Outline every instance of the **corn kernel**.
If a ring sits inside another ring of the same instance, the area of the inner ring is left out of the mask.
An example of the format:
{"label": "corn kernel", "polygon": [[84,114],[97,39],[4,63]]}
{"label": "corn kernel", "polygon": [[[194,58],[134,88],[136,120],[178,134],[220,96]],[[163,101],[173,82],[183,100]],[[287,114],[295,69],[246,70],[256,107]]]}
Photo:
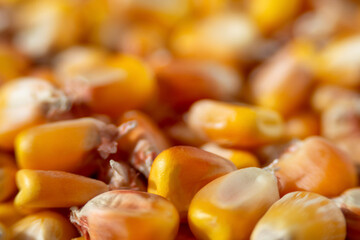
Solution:
{"label": "corn kernel", "polygon": [[149,178],[148,192],[160,195],[166,198],[172,202],[180,213],[180,217],[184,220],[191,200],[198,190],[211,181],[227,173],[236,170],[235,164],[221,157],[194,147],[184,146],[177,146],[168,149],[159,154],[156,158],[152,166]]}
{"label": "corn kernel", "polygon": [[289,148],[279,159],[279,161],[274,163],[275,170],[277,167],[276,175],[279,179],[281,196],[293,191],[301,191],[301,190],[314,192],[329,197],[333,197],[338,195],[346,189],[357,185],[357,179],[355,166],[345,153],[344,153],[334,145],[321,137],[310,137],[301,142],[298,142],[289,147]]}
{"label": "corn kernel", "polygon": [[69,99],[59,90],[55,88],[48,82],[44,80],[35,78],[20,78],[7,83],[3,85],[0,90],[0,147],[7,150],[12,150],[14,147],[14,141],[17,134],[21,131],[28,128],[42,123],[51,118],[55,118],[68,111],[70,106]]}
{"label": "corn kernel", "polygon": [[119,133],[115,126],[106,124],[98,120],[91,118],[82,118],[80,119],[62,121],[41,125],[22,132],[16,137],[16,153],[18,165],[20,168],[44,170],[56,170],[74,172],[84,165],[88,154],[95,149],[99,149],[103,146],[105,151],[112,153],[116,152],[116,140]]}
{"label": "corn kernel", "polygon": [[15,183],[15,176],[17,169],[14,158],[12,156],[4,154],[0,154],[0,202],[6,200],[11,197],[15,193],[17,189]]}
{"label": "corn kernel", "polygon": [[357,240],[360,236],[360,230],[359,232],[360,226],[360,188],[356,187],[358,188],[352,188],[347,190],[338,197],[334,199],[333,200],[342,211],[345,217],[346,221],[347,232],[346,239],[353,240]]}
{"label": "corn kernel", "polygon": [[157,154],[171,146],[170,145],[169,140],[165,136],[152,120],[151,118],[139,111],[128,111],[121,117],[120,123],[125,123],[131,121],[136,121],[136,126],[130,132],[123,137],[119,139],[119,146],[122,150],[131,152],[131,157],[130,162],[132,166],[142,173],[147,177],[149,176],[151,166],[153,161]]}
{"label": "corn kernel", "polygon": [[6,82],[13,79],[18,77],[25,73],[27,69],[29,64],[28,59],[15,49],[12,46],[1,43],[0,44],[0,82]]}
{"label": "corn kernel", "polygon": [[48,211],[32,214],[20,220],[13,225],[11,229],[12,237],[11,239],[16,240],[24,240],[41,239],[64,240],[68,240],[78,235],[76,230],[68,220],[59,214],[54,212]]}
{"label": "corn kernel", "polygon": [[251,153],[246,151],[224,148],[212,143],[204,144],[201,148],[204,150],[220,156],[233,162],[237,168],[238,169],[250,167],[258,167],[260,166],[258,161],[256,157]]}
{"label": "corn kernel", "polygon": [[263,33],[268,33],[276,30],[284,26],[289,23],[289,21],[293,20],[301,8],[302,1],[298,0],[247,0],[248,6],[248,10],[249,14],[254,20],[257,24],[260,29]]}
{"label": "corn kernel", "polygon": [[22,169],[18,171],[16,178],[17,184],[20,190],[15,199],[15,205],[22,208],[58,208],[76,206],[82,205],[95,196],[108,190],[108,186],[103,182],[93,179],[65,172]]}
{"label": "corn kernel", "polygon": [[283,121],[280,115],[274,111],[250,106],[230,104],[226,103],[209,100],[200,100],[193,104],[189,111],[188,122],[191,129],[204,139],[217,143],[221,146],[236,147],[251,147],[256,146],[279,139],[282,135],[283,131]]}
{"label": "corn kernel", "polygon": [[346,233],[346,226],[344,217],[342,214],[340,209],[329,199],[315,193],[307,192],[294,192],[286,195],[271,206],[270,208],[257,224],[251,236],[251,240],[280,239],[306,239],[310,240],[323,239],[341,240],[345,239]]}
{"label": "corn kernel", "polygon": [[322,52],[319,58],[319,64],[318,75],[320,79],[324,82],[349,87],[356,87],[360,86],[360,74],[358,70],[360,62],[360,58],[358,53],[360,50],[360,35],[353,35],[343,39],[330,42]]}
{"label": "corn kernel", "polygon": [[116,190],[101,194],[91,200],[80,210],[73,210],[71,217],[71,221],[76,225],[86,239],[99,240],[121,239],[124,240],[138,240],[142,239],[153,240],[163,240],[174,239],[178,230],[179,222],[179,216],[174,206],[167,200],[157,195],[144,192],[121,190]]}
{"label": "corn kernel", "polygon": [[232,239],[244,240],[249,239],[251,233],[256,223],[265,213],[270,206],[279,199],[279,195],[276,177],[273,173],[257,168],[246,168],[230,173],[211,182],[201,189],[194,197],[189,208],[188,218],[190,227],[197,239],[221,240]]}
{"label": "corn kernel", "polygon": [[284,115],[288,115],[293,112],[304,104],[311,90],[312,81],[310,64],[302,58],[306,58],[298,55],[305,54],[296,52],[302,52],[301,47],[302,44],[297,44],[296,42],[287,46],[286,46],[257,68],[250,82],[250,88],[253,99],[256,104],[260,106],[278,111]]}
{"label": "corn kernel", "polygon": [[358,167],[360,164],[360,149],[358,146],[358,144],[360,140],[360,134],[357,132],[337,139],[333,141],[336,145],[337,146],[345,152],[356,165]]}
{"label": "corn kernel", "polygon": [[10,237],[10,233],[8,228],[7,230],[7,227],[0,223],[0,239],[4,240],[8,240],[12,239]]}

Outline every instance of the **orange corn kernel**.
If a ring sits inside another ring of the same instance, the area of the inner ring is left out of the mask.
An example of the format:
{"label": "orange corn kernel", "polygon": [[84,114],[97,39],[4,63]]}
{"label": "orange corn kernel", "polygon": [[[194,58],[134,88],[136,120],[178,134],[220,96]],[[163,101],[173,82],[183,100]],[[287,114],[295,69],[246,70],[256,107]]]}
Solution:
{"label": "orange corn kernel", "polygon": [[45,124],[40,126],[34,127],[19,134],[16,139],[16,155],[19,168],[46,170],[56,170],[74,172],[84,165],[86,160],[86,156],[92,151],[96,149],[105,157],[107,154],[116,152],[116,140],[119,135],[118,129],[114,126],[92,118],[83,118],[77,119]]}
{"label": "orange corn kernel", "polygon": [[315,135],[319,135],[319,131],[320,125],[318,117],[313,113],[311,112],[300,112],[293,115],[286,120],[285,125],[285,129],[284,131],[287,138],[290,139],[294,138],[301,139]]}
{"label": "orange corn kernel", "polygon": [[148,240],[167,240],[174,239],[178,230],[179,222],[179,216],[174,206],[167,200],[157,195],[144,192],[121,190],[116,190],[101,194],[91,200],[80,210],[73,209],[70,219],[77,227],[85,238],[93,240],[108,240],[112,239],[133,240],[147,239]]}
{"label": "orange corn kernel", "polygon": [[326,110],[328,108],[341,101],[342,102],[352,101],[357,99],[360,98],[360,95],[355,91],[349,89],[334,85],[319,85],[314,91],[311,98],[311,104],[312,108],[318,112],[322,112]]}
{"label": "orange corn kernel", "polygon": [[200,148],[204,150],[220,156],[233,162],[237,168],[238,169],[250,167],[260,167],[259,163],[256,157],[251,153],[246,151],[224,148],[212,143],[207,143]]}
{"label": "orange corn kernel", "polygon": [[160,94],[165,100],[177,109],[181,110],[186,109],[194,102],[201,99],[208,98],[222,100],[234,100],[234,98],[240,94],[242,82],[241,78],[234,68],[218,63],[209,61],[183,60],[177,60],[169,63],[158,70],[157,77],[159,82]]}
{"label": "orange corn kernel", "polygon": [[7,202],[3,203],[0,203],[0,223],[6,226],[10,226],[20,219],[24,216],[17,208],[14,204],[13,202]]}
{"label": "orange corn kernel", "polygon": [[329,197],[337,196],[342,193],[345,189],[353,187],[357,185],[357,178],[355,166],[345,153],[344,153],[334,145],[321,137],[311,137],[294,144],[280,157],[278,162],[274,162],[273,167],[277,168],[276,175],[279,180],[281,195],[294,191],[304,190],[314,192]]}
{"label": "orange corn kernel", "polygon": [[340,207],[344,215],[346,220],[347,234],[346,239],[353,240],[359,239],[360,235],[360,188],[356,188],[348,189],[338,197],[332,200],[338,205],[336,206]]}
{"label": "orange corn kernel", "polygon": [[235,147],[251,147],[260,145],[272,141],[277,140],[282,136],[283,130],[283,121],[281,117],[278,113],[271,110],[249,106],[231,104],[210,100],[200,100],[193,104],[189,111],[188,122],[191,129],[204,139],[214,142],[222,146]]}
{"label": "orange corn kernel", "polygon": [[27,69],[29,64],[28,59],[19,52],[16,49],[9,45],[2,43],[0,43],[0,82],[6,82],[13,79],[18,77],[24,74]]}
{"label": "orange corn kernel", "polygon": [[346,226],[344,217],[342,214],[340,209],[330,200],[318,194],[309,192],[294,192],[286,195],[271,206],[270,208],[257,224],[251,236],[251,240],[280,239],[298,239],[317,240],[321,239],[344,240],[346,235]]}
{"label": "orange corn kernel", "polygon": [[342,137],[338,139],[334,140],[334,143],[348,155],[354,163],[358,166],[360,165],[360,149],[358,146],[358,144],[360,140],[360,133],[358,132],[353,133],[355,134],[351,134],[347,136]]}
{"label": "orange corn kernel", "polygon": [[201,189],[194,197],[189,208],[188,218],[190,227],[197,239],[219,240],[222,239],[233,239],[244,240],[249,239],[251,233],[256,223],[263,215],[271,205],[279,199],[279,193],[276,178],[274,174],[265,170],[257,168],[246,168],[230,173],[211,182]]}
{"label": "orange corn kernel", "polygon": [[[86,49],[75,49],[71,52],[67,52],[62,56],[64,61],[79,52],[81,55],[69,63],[63,63],[63,66],[59,64],[60,83],[66,90],[76,101],[86,103],[95,113],[107,114],[113,117],[117,117],[124,111],[144,106],[153,96],[156,87],[156,83],[151,71],[143,62],[135,57],[128,55],[119,55],[105,58],[104,53],[93,51]],[[88,55],[91,59],[85,59]]]}
{"label": "orange corn kernel", "polygon": [[79,235],[76,230],[68,220],[61,215],[57,213],[49,211],[43,212],[32,214],[20,220],[13,225],[11,229],[12,237],[11,239],[15,240],[34,239],[41,239],[64,240],[68,240]]}
{"label": "orange corn kernel", "polygon": [[[184,24],[179,26],[171,37],[170,42],[173,51],[177,56],[199,59],[215,60],[230,63],[234,62],[240,55],[244,55],[250,45],[258,40],[259,34],[254,23],[244,14],[224,12],[225,13],[216,14],[200,20],[199,21],[187,22]],[[224,34],[219,34],[220,31]]]}
{"label": "orange corn kernel", "polygon": [[65,172],[57,171],[49,171],[37,170],[23,169],[18,171],[16,178],[17,184],[20,190],[16,197],[14,202],[16,206],[29,209],[30,208],[58,208],[76,206],[82,205],[95,196],[108,190],[108,186],[104,183],[98,180],[93,179]]}
{"label": "orange corn kernel", "polygon": [[164,151],[157,156],[151,168],[149,179],[148,192],[160,195],[166,198],[172,202],[180,213],[180,217],[184,220],[186,217],[189,205],[191,200],[196,193],[198,191],[209,182],[236,169],[235,165],[231,162],[221,157],[194,147],[186,146],[175,146]]}
{"label": "orange corn kernel", "polygon": [[0,90],[0,147],[7,150],[12,150],[14,147],[14,141],[17,134],[21,131],[44,122],[50,118],[56,118],[68,111],[70,107],[70,102],[63,92],[55,88],[48,82],[44,80],[35,78],[20,78],[7,83],[3,85]]}
{"label": "orange corn kernel", "polygon": [[301,5],[302,1],[298,0],[250,0],[246,1],[249,14],[257,24],[260,30],[264,33],[268,33],[276,30],[290,23],[289,21],[293,20],[297,14],[301,9]]}
{"label": "orange corn kernel", "polygon": [[296,110],[304,104],[311,90],[312,81],[310,68],[299,55],[305,53],[298,53],[299,51],[303,51],[300,44],[294,44],[287,46],[279,51],[256,70],[250,82],[250,88],[253,99],[256,104],[263,107],[272,109],[281,113],[284,115],[288,115]]}
{"label": "orange corn kernel", "polygon": [[328,83],[332,83],[343,86],[350,87],[356,87],[360,86],[360,74],[358,70],[360,62],[360,58],[358,54],[356,54],[360,49],[360,35],[352,35],[352,36],[331,42],[323,49],[319,58],[319,64],[318,77],[324,82]]}
{"label": "orange corn kernel", "polygon": [[6,200],[15,194],[16,190],[17,190],[15,182],[15,176],[17,169],[14,158],[12,156],[4,154],[0,154],[0,202]]}

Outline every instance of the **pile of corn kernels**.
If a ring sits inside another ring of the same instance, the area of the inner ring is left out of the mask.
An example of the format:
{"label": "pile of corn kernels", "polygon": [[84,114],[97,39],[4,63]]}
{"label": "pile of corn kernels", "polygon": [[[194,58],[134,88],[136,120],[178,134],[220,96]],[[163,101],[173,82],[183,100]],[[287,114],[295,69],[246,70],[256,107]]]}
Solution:
{"label": "pile of corn kernels", "polygon": [[286,240],[360,240],[360,85],[360,2],[356,0],[0,0],[0,240]]}

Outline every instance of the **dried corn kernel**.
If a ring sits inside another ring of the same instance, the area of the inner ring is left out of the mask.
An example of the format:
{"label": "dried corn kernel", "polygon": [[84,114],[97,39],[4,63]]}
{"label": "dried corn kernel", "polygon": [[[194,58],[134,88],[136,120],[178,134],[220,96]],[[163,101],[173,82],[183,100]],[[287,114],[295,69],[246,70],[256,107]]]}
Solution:
{"label": "dried corn kernel", "polygon": [[12,46],[1,43],[0,44],[0,82],[5,82],[11,80],[20,76],[25,73],[28,67],[29,63],[28,64],[28,59],[15,49]]}
{"label": "dried corn kernel", "polygon": [[175,238],[179,224],[179,216],[174,206],[168,201],[160,196],[144,192],[121,190],[116,190],[101,194],[91,200],[80,210],[73,210],[71,217],[71,221],[76,225],[86,239],[99,240],[121,239],[126,240],[138,240],[142,239],[155,240],[166,240]]}
{"label": "dried corn kernel", "polygon": [[10,240],[11,238],[10,239],[10,234],[9,229],[5,228],[7,227],[5,226],[4,225],[0,223],[0,239],[5,240]]}
{"label": "dried corn kernel", "polygon": [[17,189],[15,183],[15,176],[17,169],[14,158],[9,155],[4,154],[0,154],[0,202],[6,200],[10,197],[15,193]]}
{"label": "dried corn kernel", "polygon": [[55,88],[48,82],[44,80],[35,78],[20,78],[7,83],[2,86],[0,90],[0,147],[4,149],[11,150],[14,148],[14,139],[19,132],[32,126],[40,124],[51,118],[56,118],[68,111],[70,106],[70,102],[63,92]]}
{"label": "dried corn kernel", "polygon": [[301,0],[247,0],[248,6],[248,10],[249,14],[255,21],[262,32],[267,33],[278,29],[285,26],[290,21],[294,19],[294,18],[301,8]]}
{"label": "dried corn kernel", "polygon": [[277,113],[271,110],[249,106],[231,104],[209,100],[200,100],[193,104],[189,111],[188,122],[191,129],[204,139],[214,142],[222,146],[237,147],[250,147],[260,145],[272,141],[277,140],[282,136],[283,130],[283,122],[281,116]]}
{"label": "dried corn kernel", "polygon": [[32,128],[21,133],[17,136],[16,143],[16,152],[18,165],[20,168],[44,170],[57,170],[74,172],[84,165],[86,160],[86,156],[92,151],[96,149],[109,153],[116,153],[116,140],[119,134],[115,126],[106,124],[98,120],[91,118],[83,118],[79,119],[62,121],[46,124]]}
{"label": "dried corn kernel", "polygon": [[151,168],[149,180],[148,192],[160,195],[166,198],[172,202],[180,213],[180,217],[184,220],[191,200],[198,190],[211,181],[236,169],[235,165],[231,162],[221,157],[194,147],[184,146],[177,146],[168,149],[159,154],[156,158]]}
{"label": "dried corn kernel", "polygon": [[298,239],[317,240],[324,239],[341,240],[345,239],[346,233],[346,226],[344,217],[342,214],[340,209],[329,199],[315,193],[305,192],[294,192],[286,195],[270,207],[270,208],[257,224],[251,236],[251,240],[280,239]]}
{"label": "dried corn kernel", "polygon": [[16,206],[27,209],[32,208],[58,208],[76,206],[82,205],[95,196],[108,190],[108,186],[103,182],[93,179],[65,172],[22,169],[18,171],[16,178],[17,184],[20,190],[16,197],[14,202]]}
{"label": "dried corn kernel", "polygon": [[357,185],[357,179],[355,167],[354,165],[345,153],[344,153],[334,145],[321,137],[310,137],[301,142],[298,142],[289,147],[288,151],[284,153],[274,165],[275,169],[277,169],[276,174],[279,180],[280,186],[280,191],[281,195],[294,191],[304,190],[314,192],[329,197],[333,197],[338,195],[346,189]]}
{"label": "dried corn kernel", "polygon": [[309,53],[301,53],[304,51],[301,43],[294,43],[282,49],[261,65],[255,72],[250,82],[251,93],[255,103],[261,106],[275,110],[285,115],[287,115],[293,112],[304,104],[311,90],[312,80],[310,67],[307,62],[304,62],[306,57],[298,56],[303,54],[307,55]]}
{"label": "dried corn kernel", "polygon": [[360,58],[358,52],[360,52],[360,35],[352,35],[352,36],[339,40],[334,41],[329,43],[327,47],[323,50],[319,58],[319,68],[318,72],[319,78],[323,81],[327,83],[333,83],[339,85],[350,87],[355,87],[360,86],[360,74],[358,70],[360,63]]}
{"label": "dried corn kernel", "polygon": [[78,235],[76,230],[68,220],[59,214],[54,212],[46,211],[29,215],[14,224],[11,229],[12,237],[11,239],[16,240],[24,240],[41,239],[64,240],[68,240]]}
{"label": "dried corn kernel", "polygon": [[354,133],[340,138],[339,138],[335,140],[334,141],[335,144],[347,154],[354,163],[358,166],[360,165],[360,149],[358,146],[360,139],[360,134],[357,132]]}
{"label": "dried corn kernel", "polygon": [[208,17],[197,22],[187,22],[184,24],[179,26],[171,37],[171,46],[175,54],[176,54],[182,57],[191,57],[197,59],[208,59],[228,62],[232,62],[240,55],[244,55],[248,47],[258,39],[258,32],[255,26],[247,16],[237,13],[233,13],[225,12]]}
{"label": "dried corn kernel", "polygon": [[260,166],[258,161],[256,157],[251,153],[246,151],[224,148],[212,143],[204,144],[201,148],[206,151],[216,154],[224,158],[229,160],[234,163],[237,168],[238,169],[250,167],[258,167]]}
{"label": "dried corn kernel", "polygon": [[246,168],[230,173],[211,182],[201,189],[194,197],[190,204],[188,217],[190,227],[197,239],[207,239],[212,240],[233,239],[244,240],[249,239],[251,233],[256,223],[263,215],[271,205],[279,199],[279,195],[276,177],[273,173],[257,168]]}
{"label": "dried corn kernel", "polygon": [[334,199],[333,199],[337,205],[339,207],[340,207],[345,217],[346,221],[347,232],[346,239],[353,240],[357,240],[360,236],[360,200],[360,188],[352,188],[347,190],[338,197]]}
{"label": "dried corn kernel", "polygon": [[130,163],[139,171],[147,177],[149,176],[151,166],[153,161],[157,154],[171,146],[168,140],[165,136],[152,120],[151,118],[144,114],[139,111],[131,111],[124,113],[119,123],[125,123],[131,121],[136,121],[136,126],[131,131],[119,140],[119,147],[125,151],[131,151],[131,156]]}

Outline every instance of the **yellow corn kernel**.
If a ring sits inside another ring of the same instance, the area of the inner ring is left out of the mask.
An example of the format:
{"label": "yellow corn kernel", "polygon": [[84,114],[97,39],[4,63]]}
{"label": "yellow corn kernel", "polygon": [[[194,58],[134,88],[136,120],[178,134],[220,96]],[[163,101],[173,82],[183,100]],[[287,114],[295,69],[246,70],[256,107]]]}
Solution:
{"label": "yellow corn kernel", "polygon": [[220,240],[234,239],[243,240],[249,239],[252,230],[257,222],[263,215],[271,205],[279,199],[279,193],[276,178],[274,174],[265,170],[257,168],[246,168],[230,173],[211,182],[201,189],[194,197],[189,208],[188,218],[190,227],[197,239]]}
{"label": "yellow corn kernel", "polygon": [[307,50],[306,44],[299,42],[293,42],[276,53],[272,57],[257,68],[250,82],[250,89],[253,100],[257,105],[277,111],[284,115],[288,115],[295,111],[303,105],[307,99],[310,93],[313,80],[312,81],[311,63],[306,59],[311,58],[312,50]]}
{"label": "yellow corn kernel", "polygon": [[116,151],[116,146],[110,144],[117,139],[118,131],[115,126],[106,124],[98,120],[91,118],[82,118],[79,119],[55,122],[46,124],[29,129],[20,133],[16,139],[16,153],[18,166],[21,168],[44,170],[56,170],[73,172],[77,170],[85,164],[86,158],[90,152],[107,144],[110,148],[110,152]]}
{"label": "yellow corn kernel", "polygon": [[0,202],[6,200],[13,195],[16,191],[17,190],[15,182],[15,176],[17,169],[15,162],[15,160],[12,156],[4,154],[0,154]]}
{"label": "yellow corn kernel", "polygon": [[238,169],[250,167],[260,167],[260,165],[256,157],[251,153],[246,151],[224,148],[212,143],[204,144],[201,148],[204,150],[220,156],[233,162],[237,168]]}
{"label": "yellow corn kernel", "polygon": [[310,136],[319,135],[319,128],[320,126],[319,119],[314,113],[310,112],[299,112],[286,119],[285,126],[285,136],[289,139],[295,138],[299,139],[303,139]]}
{"label": "yellow corn kernel", "polygon": [[10,226],[14,223],[19,220],[24,216],[14,204],[13,202],[6,202],[4,203],[0,203],[0,223],[4,224],[6,226]]}
{"label": "yellow corn kernel", "polygon": [[10,239],[17,240],[26,240],[41,239],[64,240],[68,240],[79,235],[76,230],[70,222],[66,218],[59,214],[54,212],[46,211],[29,215],[14,224],[11,229],[12,238]]}
{"label": "yellow corn kernel", "polygon": [[167,200],[159,196],[145,192],[122,190],[116,190],[101,194],[91,200],[80,210],[73,209],[70,219],[78,228],[86,239],[99,240],[111,240],[115,239],[128,240],[138,240],[142,239],[153,240],[163,240],[174,239],[178,230],[179,222],[179,215],[174,206]]}
{"label": "yellow corn kernel", "polygon": [[192,10],[193,10],[195,16],[206,16],[210,15],[215,14],[222,11],[227,8],[230,2],[229,0],[191,0],[190,2]]}
{"label": "yellow corn kernel", "polygon": [[160,195],[171,201],[175,206],[179,212],[182,219],[186,218],[188,208],[191,200],[198,190],[211,181],[236,169],[235,165],[231,162],[221,157],[194,147],[184,146],[175,146],[164,151],[157,156],[152,165],[149,178],[148,192]]}
{"label": "yellow corn kernel", "polygon": [[357,54],[360,50],[360,35],[355,35],[339,40],[335,40],[329,43],[327,47],[324,49],[320,55],[319,60],[318,77],[324,82],[349,87],[356,87],[360,86],[360,74],[358,70],[359,69],[360,59],[359,54]]}
{"label": "yellow corn kernel", "polygon": [[221,61],[229,63],[235,62],[242,53],[243,56],[247,49],[247,48],[257,40],[259,35],[255,25],[246,15],[235,13],[223,12],[225,13],[216,14],[200,20],[191,22],[186,22],[178,27],[170,39],[173,52],[177,55],[184,57]]}
{"label": "yellow corn kernel", "polygon": [[273,165],[277,170],[276,175],[279,181],[281,195],[295,191],[309,191],[321,194],[327,197],[333,197],[342,193],[345,189],[357,186],[357,178],[355,166],[351,161],[348,156],[333,144],[325,139],[320,137],[310,137],[300,142],[297,142],[290,146],[286,152],[279,158],[278,163],[276,159]]}
{"label": "yellow corn kernel", "polygon": [[251,236],[251,240],[280,239],[298,239],[317,240],[321,239],[344,240],[346,235],[346,226],[344,217],[340,209],[330,200],[318,194],[309,192],[294,192],[286,195],[270,207],[270,208],[257,224]]}
{"label": "yellow corn kernel", "polygon": [[289,21],[293,20],[301,8],[302,0],[248,0],[248,10],[249,14],[255,21],[262,32],[267,33],[278,29],[284,26],[289,23]]}
{"label": "yellow corn kernel", "polygon": [[16,178],[17,184],[20,190],[16,197],[14,202],[16,206],[27,209],[36,208],[58,208],[76,206],[82,205],[95,196],[108,190],[108,186],[104,183],[98,180],[93,179],[65,172],[22,169],[18,171]]}
{"label": "yellow corn kernel", "polygon": [[28,59],[26,59],[23,55],[16,51],[12,46],[1,43],[0,44],[0,82],[5,82],[11,80],[24,74],[27,69],[29,64]]}
{"label": "yellow corn kernel", "polygon": [[21,131],[28,128],[42,123],[51,118],[56,117],[68,111],[70,106],[70,102],[63,92],[55,88],[48,82],[44,80],[36,78],[20,78],[4,84],[0,89],[0,147],[7,150],[13,150],[15,137]]}
{"label": "yellow corn kernel", "polygon": [[[17,47],[23,52],[32,57],[42,57],[53,51],[67,47],[78,41],[81,36],[83,26],[79,17],[79,13],[78,9],[82,9],[76,2],[72,1],[54,0],[50,1],[44,0],[39,0],[35,1],[26,1],[19,5],[15,15],[15,19],[17,30],[15,36],[14,36]],[[67,35],[63,33],[67,31]]]}
{"label": "yellow corn kernel", "polygon": [[[156,86],[156,82],[150,69],[139,59],[130,55],[123,55],[107,56],[106,53],[92,49],[73,48],[60,55],[57,67],[57,74],[59,79],[59,83],[74,100],[86,104],[96,113],[107,114],[114,118],[118,117],[125,111],[144,106],[154,95]],[[66,61],[70,58],[70,62]]]}
{"label": "yellow corn kernel", "polygon": [[191,129],[204,139],[219,144],[220,146],[237,147],[251,147],[256,146],[282,138],[283,128],[283,122],[282,118],[277,112],[267,109],[244,105],[238,105],[209,100],[200,100],[193,104],[189,111],[188,122]]}
{"label": "yellow corn kernel", "polygon": [[0,239],[3,240],[8,240],[12,239],[10,237],[10,233],[9,229],[0,222]]}
{"label": "yellow corn kernel", "polygon": [[342,211],[344,215],[346,220],[346,224],[347,232],[346,239],[353,240],[359,239],[360,235],[360,230],[359,232],[360,226],[360,188],[358,187],[356,188],[352,188],[347,190],[338,197],[334,199],[333,200]]}

